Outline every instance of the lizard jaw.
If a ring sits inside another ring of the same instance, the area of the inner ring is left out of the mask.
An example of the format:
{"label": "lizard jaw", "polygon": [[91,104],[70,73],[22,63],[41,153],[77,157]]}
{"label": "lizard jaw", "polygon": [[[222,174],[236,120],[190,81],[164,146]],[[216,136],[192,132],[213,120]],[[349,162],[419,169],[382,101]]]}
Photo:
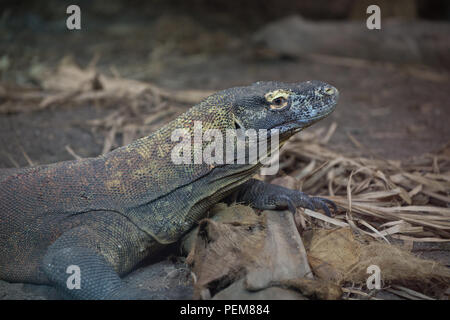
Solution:
{"label": "lizard jaw", "polygon": [[317,122],[325,118],[333,112],[336,106],[336,102],[335,104],[330,105],[330,107],[326,112],[314,117],[308,119],[294,120],[276,126],[270,129],[278,129],[280,134],[286,134],[291,133],[291,136],[292,135],[301,131],[307,128]]}

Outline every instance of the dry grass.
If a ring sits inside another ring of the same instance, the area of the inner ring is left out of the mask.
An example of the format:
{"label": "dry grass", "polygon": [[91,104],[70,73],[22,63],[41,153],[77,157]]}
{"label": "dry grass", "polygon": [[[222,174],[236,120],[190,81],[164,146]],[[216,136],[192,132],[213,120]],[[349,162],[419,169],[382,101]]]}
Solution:
{"label": "dry grass", "polygon": [[[0,83],[0,114],[7,114],[33,111],[62,106],[73,106],[88,104],[98,107],[111,107],[116,109],[105,118],[88,120],[87,124],[102,131],[105,135],[105,139],[102,153],[105,153],[116,147],[128,144],[137,138],[148,134],[186,110],[190,106],[213,93],[211,91],[201,90],[180,90],[176,91],[164,89],[150,83],[129,79],[122,78],[113,66],[110,71],[111,76],[99,73],[93,61],[88,67],[83,69],[78,66],[69,58],[64,58],[55,70],[42,68],[41,72],[34,75],[34,79],[38,83],[40,88],[33,88],[17,87]],[[76,159],[77,155],[68,146],[70,152]],[[123,138],[117,142],[119,136]]]}
{"label": "dry grass", "polygon": [[337,128],[334,122],[326,133],[324,128],[317,130],[309,130],[291,139],[283,148],[280,164],[286,174],[295,179],[298,188],[310,194],[322,195],[339,205],[339,214],[332,218],[310,210],[303,211],[310,224],[318,224],[307,217],[313,217],[322,221],[319,225],[325,227],[332,225],[344,227],[349,226],[356,231],[390,243],[387,236],[400,240],[427,242],[443,242],[450,241],[450,196],[450,149],[448,145],[436,154],[425,154],[409,160],[399,161],[359,157],[350,157],[333,151],[325,145]]}

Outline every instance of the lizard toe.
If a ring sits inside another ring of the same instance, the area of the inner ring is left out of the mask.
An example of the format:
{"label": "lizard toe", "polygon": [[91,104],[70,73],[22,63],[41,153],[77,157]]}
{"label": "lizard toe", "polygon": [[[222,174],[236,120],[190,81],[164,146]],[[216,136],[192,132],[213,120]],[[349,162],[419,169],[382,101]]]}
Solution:
{"label": "lizard toe", "polygon": [[324,198],[318,197],[312,197],[311,199],[313,203],[320,207],[324,212],[327,216],[332,217],[332,215],[328,206],[329,205],[331,206],[333,210],[333,214],[335,214],[337,212],[337,208],[336,204],[332,201]]}
{"label": "lizard toe", "polygon": [[296,207],[292,199],[289,197],[285,195],[280,195],[279,198],[284,206],[285,204],[289,210],[292,214],[295,214],[296,212]]}

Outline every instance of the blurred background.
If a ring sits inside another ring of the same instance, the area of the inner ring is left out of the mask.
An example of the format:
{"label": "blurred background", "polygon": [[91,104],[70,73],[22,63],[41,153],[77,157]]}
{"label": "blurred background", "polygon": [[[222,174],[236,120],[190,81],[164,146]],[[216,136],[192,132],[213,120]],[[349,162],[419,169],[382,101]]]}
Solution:
{"label": "blurred background", "polygon": [[[238,2],[222,0],[87,1],[16,1],[2,0],[0,9],[0,167],[24,166],[98,155],[155,130],[212,91],[238,85],[246,85],[259,80],[302,81],[317,79],[334,84],[341,91],[341,99],[335,114],[319,125],[327,128],[334,123],[336,127],[329,144],[330,148],[350,154],[393,159],[402,159],[438,150],[448,143],[450,134],[449,86],[450,52],[450,2],[445,0],[337,0],[333,1],[317,0],[251,0]],[[381,30],[367,30],[366,25],[366,7],[376,3],[381,9]],[[68,4],[77,4],[81,9],[81,30],[67,30],[66,25]]]}

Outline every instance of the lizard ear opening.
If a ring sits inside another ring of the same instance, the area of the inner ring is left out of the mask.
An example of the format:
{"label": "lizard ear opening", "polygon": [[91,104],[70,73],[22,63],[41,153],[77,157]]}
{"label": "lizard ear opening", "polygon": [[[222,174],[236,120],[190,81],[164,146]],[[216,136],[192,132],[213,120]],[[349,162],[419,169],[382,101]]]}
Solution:
{"label": "lizard ear opening", "polygon": [[244,128],[242,124],[240,122],[236,117],[233,117],[235,129],[238,130],[244,130]]}
{"label": "lizard ear opening", "polygon": [[236,131],[236,135],[237,139],[246,141],[245,140],[245,128],[239,120],[234,116],[233,115],[234,126]]}

